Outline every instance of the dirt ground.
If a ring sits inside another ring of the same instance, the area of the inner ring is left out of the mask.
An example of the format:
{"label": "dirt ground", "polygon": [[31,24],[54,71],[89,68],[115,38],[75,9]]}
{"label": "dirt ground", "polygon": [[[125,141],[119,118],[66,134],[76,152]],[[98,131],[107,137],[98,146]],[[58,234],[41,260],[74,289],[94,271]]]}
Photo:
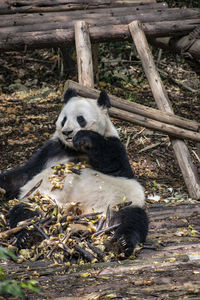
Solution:
{"label": "dirt ground", "polygon": [[[195,262],[189,256],[198,254],[200,208],[198,202],[189,199],[182,175],[174,156],[169,137],[165,134],[118,120],[113,120],[123,142],[126,146],[134,172],[145,188],[150,221],[149,247],[140,252],[137,259],[133,261],[125,261],[120,264],[95,266],[68,270],[65,266],[59,266],[44,273],[47,263],[31,265],[30,269],[43,274],[37,276],[32,273],[25,275],[24,267],[8,265],[8,273],[12,273],[12,268],[18,269],[19,278],[37,277],[43,288],[44,295],[38,297],[29,295],[30,299],[55,299],[62,296],[66,299],[91,299],[171,299],[175,298],[184,299],[200,297],[200,292],[198,284],[200,269],[199,256]],[[67,79],[77,80],[76,72],[69,72],[69,76],[61,75],[62,63],[59,52],[47,50],[39,50],[24,52],[11,52],[0,54],[0,168],[1,172],[25,162],[53,133],[56,119],[62,106],[62,97],[64,84]],[[105,89],[110,93],[146,105],[156,107],[139,60],[134,50],[128,43],[125,47],[120,45],[101,46],[99,52],[99,80],[95,88]],[[167,74],[163,81],[166,87],[175,112],[179,115],[199,122],[200,118],[200,64],[196,61],[188,61],[168,53],[163,53],[157,66]],[[195,164],[200,175],[200,162],[197,144],[191,141],[186,141]],[[154,53],[155,61],[158,57],[157,49]],[[197,231],[192,235],[190,226]],[[161,251],[156,251],[159,243]],[[90,273],[85,278],[83,273]],[[190,280],[186,281],[186,274]],[[53,270],[57,270],[57,276]],[[141,287],[143,291],[140,296]]]}

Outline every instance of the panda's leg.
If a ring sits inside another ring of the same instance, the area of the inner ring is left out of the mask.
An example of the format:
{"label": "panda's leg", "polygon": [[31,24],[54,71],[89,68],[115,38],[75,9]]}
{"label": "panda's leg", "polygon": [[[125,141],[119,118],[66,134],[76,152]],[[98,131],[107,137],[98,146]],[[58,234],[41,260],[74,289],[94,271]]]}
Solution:
{"label": "panda's leg", "polygon": [[[29,219],[33,219],[35,217],[39,216],[40,214],[38,210],[33,210],[30,205],[23,203],[19,203],[21,204],[16,205],[9,211],[8,218],[10,226],[10,228],[13,228],[18,226],[19,222]],[[41,233],[34,229],[29,230],[25,229],[23,229],[18,233],[16,235],[16,241],[15,246],[19,249],[26,248],[30,248],[32,245],[37,243],[43,240],[44,238],[41,234]]]}
{"label": "panda's leg", "polygon": [[148,218],[146,213],[144,209],[139,207],[129,206],[118,211],[113,213],[111,220],[110,225],[116,224],[120,224],[116,230],[112,239],[109,244],[114,250],[120,252],[118,253],[124,252],[126,256],[130,256],[134,249],[137,244],[145,242],[148,231]]}
{"label": "panda's leg", "polygon": [[120,177],[130,178],[134,178],[134,174],[131,168],[126,151],[124,147],[119,138],[115,137],[107,137],[105,138],[101,135],[95,132],[87,130],[80,130],[75,136],[73,140],[74,145],[75,149],[79,151],[86,152],[89,158],[89,162],[94,169],[108,175]]}

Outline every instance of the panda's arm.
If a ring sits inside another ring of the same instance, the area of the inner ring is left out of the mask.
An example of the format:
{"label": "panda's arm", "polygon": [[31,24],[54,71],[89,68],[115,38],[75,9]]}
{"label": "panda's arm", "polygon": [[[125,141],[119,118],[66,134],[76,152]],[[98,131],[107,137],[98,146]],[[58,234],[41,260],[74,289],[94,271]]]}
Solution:
{"label": "panda's arm", "polygon": [[114,176],[118,176],[128,178],[134,178],[134,174],[131,168],[126,151],[124,147],[119,138],[115,137],[107,137],[105,138],[99,134],[95,132],[87,130],[80,130],[75,136],[73,141],[75,149],[79,150],[87,153],[89,158],[89,162],[94,169],[108,175]]}
{"label": "panda's arm", "polygon": [[60,155],[58,156],[66,155],[66,150],[64,146],[57,140],[50,139],[44,146],[33,155],[31,159],[22,166],[16,168],[8,171],[4,173],[0,174],[0,187],[6,190],[6,199],[10,199],[18,196],[19,189],[31,179],[45,168],[45,164],[49,161],[54,157]]}

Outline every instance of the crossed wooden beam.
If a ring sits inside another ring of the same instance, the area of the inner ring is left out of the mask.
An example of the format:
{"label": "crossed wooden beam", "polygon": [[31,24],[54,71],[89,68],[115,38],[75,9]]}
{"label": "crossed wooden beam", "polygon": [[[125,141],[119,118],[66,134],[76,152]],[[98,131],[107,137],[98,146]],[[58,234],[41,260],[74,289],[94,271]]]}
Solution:
{"label": "crossed wooden beam", "polygon": [[[157,70],[145,35],[140,22],[136,20],[128,25],[129,29],[142,63],[143,67],[151,88],[155,100],[159,110],[145,107],[138,104],[128,102],[113,96],[111,96],[111,104],[115,107],[111,109],[111,115],[151,128],[160,130],[164,131],[173,136],[178,136],[179,138],[175,137],[171,137],[171,141],[173,149],[185,181],[190,197],[196,199],[200,199],[200,182],[195,165],[193,163],[188,149],[185,143],[181,138],[192,138],[199,142],[200,138],[200,134],[197,132],[199,125],[194,121],[190,121],[179,117],[174,114],[169,98]],[[94,81],[93,66],[89,27],[85,21],[77,21],[75,24],[75,39],[77,55],[78,75],[79,84],[72,81],[67,82],[67,87],[75,87],[82,96],[96,97],[97,90],[94,90]],[[154,116],[153,120],[143,114],[134,114],[134,110],[141,109],[140,113],[142,112],[142,108],[146,112]],[[160,117],[165,123],[160,122]]]}

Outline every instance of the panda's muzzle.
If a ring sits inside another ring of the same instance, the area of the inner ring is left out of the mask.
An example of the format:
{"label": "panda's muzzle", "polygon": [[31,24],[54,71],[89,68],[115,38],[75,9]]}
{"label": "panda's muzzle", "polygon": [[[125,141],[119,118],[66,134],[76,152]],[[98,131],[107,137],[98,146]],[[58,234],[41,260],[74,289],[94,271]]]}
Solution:
{"label": "panda's muzzle", "polygon": [[66,138],[66,140],[72,140],[73,136],[72,137],[73,130],[63,130],[62,133]]}

